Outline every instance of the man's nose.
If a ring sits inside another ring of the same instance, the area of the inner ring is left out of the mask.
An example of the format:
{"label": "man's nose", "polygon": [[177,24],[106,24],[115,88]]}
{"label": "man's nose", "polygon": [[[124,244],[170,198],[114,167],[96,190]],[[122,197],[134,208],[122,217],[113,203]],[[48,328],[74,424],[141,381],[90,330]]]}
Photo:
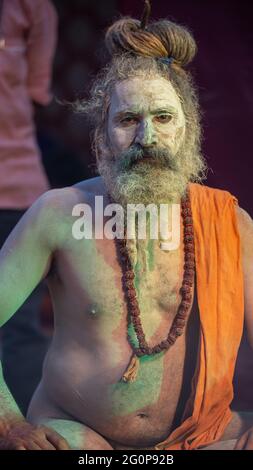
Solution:
{"label": "man's nose", "polygon": [[143,146],[143,147],[148,146],[156,145],[157,143],[157,135],[152,122],[148,120],[143,120],[139,124],[135,140],[135,143],[137,143]]}

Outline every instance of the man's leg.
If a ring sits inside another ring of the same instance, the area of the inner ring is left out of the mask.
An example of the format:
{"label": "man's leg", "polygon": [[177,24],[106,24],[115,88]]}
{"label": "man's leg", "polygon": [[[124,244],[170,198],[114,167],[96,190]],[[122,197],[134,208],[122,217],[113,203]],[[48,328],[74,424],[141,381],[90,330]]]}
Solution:
{"label": "man's leg", "polygon": [[46,419],[41,421],[38,424],[44,425],[48,427],[53,429],[66,439],[72,450],[113,450],[113,447],[108,443],[106,439],[92,429],[85,425],[71,420],[61,419]]}
{"label": "man's leg", "polygon": [[215,442],[215,443],[205,447],[197,449],[200,450],[234,450],[235,445],[237,440],[236,439],[232,439],[230,440]]}
{"label": "man's leg", "polygon": [[253,412],[233,412],[232,418],[230,422],[224,432],[220,440],[208,446],[197,449],[200,450],[233,450],[238,439],[249,429],[253,426]]}
{"label": "man's leg", "polygon": [[232,414],[232,418],[225,430],[222,436],[221,440],[224,441],[224,440],[239,439],[239,437],[252,427],[253,427],[253,412],[247,411],[249,412],[242,412],[234,411]]}

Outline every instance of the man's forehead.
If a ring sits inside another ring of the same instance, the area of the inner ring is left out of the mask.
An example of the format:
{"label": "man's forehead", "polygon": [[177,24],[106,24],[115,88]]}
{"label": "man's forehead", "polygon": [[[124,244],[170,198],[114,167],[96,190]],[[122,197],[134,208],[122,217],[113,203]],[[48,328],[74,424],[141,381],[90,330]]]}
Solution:
{"label": "man's forehead", "polygon": [[147,79],[136,77],[135,78],[129,79],[116,83],[111,96],[111,111],[114,113],[122,112],[130,110],[134,112],[139,112],[142,110],[166,109],[171,110],[181,107],[180,101],[174,89],[169,81],[161,77]]}

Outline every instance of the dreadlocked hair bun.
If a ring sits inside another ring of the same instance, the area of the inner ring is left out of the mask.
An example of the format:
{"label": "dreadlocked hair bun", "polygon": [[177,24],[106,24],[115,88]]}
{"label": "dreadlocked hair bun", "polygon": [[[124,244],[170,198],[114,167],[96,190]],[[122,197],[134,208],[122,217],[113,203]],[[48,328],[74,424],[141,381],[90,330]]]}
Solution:
{"label": "dreadlocked hair bun", "polygon": [[111,56],[119,55],[126,52],[147,57],[172,57],[177,65],[183,67],[190,63],[193,59],[197,51],[197,47],[194,39],[191,33],[184,27],[168,20],[162,20],[150,23],[142,29],[140,20],[125,17],[113,23],[108,29],[106,33],[105,40],[106,48]]}

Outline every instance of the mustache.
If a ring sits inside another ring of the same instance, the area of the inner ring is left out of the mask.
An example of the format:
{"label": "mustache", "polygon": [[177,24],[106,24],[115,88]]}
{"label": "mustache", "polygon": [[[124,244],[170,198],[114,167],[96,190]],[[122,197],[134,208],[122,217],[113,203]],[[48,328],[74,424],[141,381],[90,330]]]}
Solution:
{"label": "mustache", "polygon": [[125,171],[129,169],[133,166],[140,161],[145,161],[145,159],[153,159],[155,164],[161,168],[168,168],[172,170],[176,170],[175,157],[173,157],[168,149],[155,147],[144,148],[139,144],[134,144],[125,151],[121,152],[121,153],[116,160],[119,171]]}

